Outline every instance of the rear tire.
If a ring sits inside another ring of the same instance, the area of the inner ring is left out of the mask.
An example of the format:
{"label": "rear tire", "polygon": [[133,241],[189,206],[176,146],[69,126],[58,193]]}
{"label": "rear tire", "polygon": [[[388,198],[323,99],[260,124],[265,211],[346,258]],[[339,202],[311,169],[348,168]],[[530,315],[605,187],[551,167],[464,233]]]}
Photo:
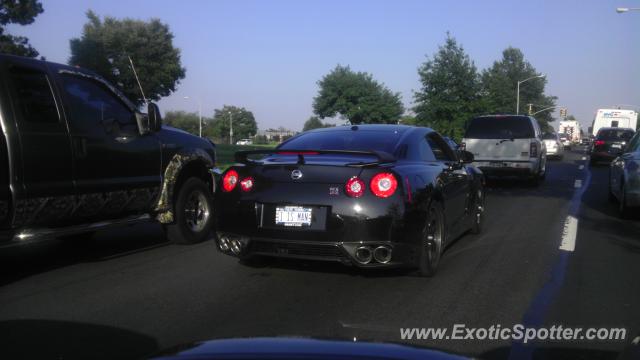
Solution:
{"label": "rear tire", "polygon": [[620,190],[619,207],[619,212],[620,218],[624,219],[628,219],[630,217],[631,213],[630,209],[627,205],[626,200],[626,187],[624,183],[623,183]]}
{"label": "rear tire", "polygon": [[171,241],[178,244],[192,244],[204,241],[210,235],[213,223],[213,209],[212,194],[205,182],[197,178],[188,178],[182,185],[178,191],[174,208],[174,222],[164,226],[167,238]]}
{"label": "rear tire", "polygon": [[438,204],[432,203],[429,208],[425,225],[420,238],[420,261],[418,274],[423,277],[432,277],[436,272],[442,254],[445,235],[444,217],[442,209]]}
{"label": "rear tire", "polygon": [[473,216],[473,224],[471,230],[471,234],[479,234],[482,232],[484,219],[484,189],[480,188],[476,195],[475,210]]}

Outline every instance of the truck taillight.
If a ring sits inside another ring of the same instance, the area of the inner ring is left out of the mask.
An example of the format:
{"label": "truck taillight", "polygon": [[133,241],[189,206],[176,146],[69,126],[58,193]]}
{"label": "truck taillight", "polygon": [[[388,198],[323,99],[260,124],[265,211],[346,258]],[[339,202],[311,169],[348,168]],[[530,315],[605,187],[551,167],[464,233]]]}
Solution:
{"label": "truck taillight", "polygon": [[365,185],[363,181],[361,180],[356,176],[354,176],[348,180],[345,186],[345,192],[346,192],[348,196],[357,198],[362,196],[364,192]]}
{"label": "truck taillight", "polygon": [[530,157],[532,158],[536,158],[538,155],[538,145],[536,142],[532,142],[530,145]]}
{"label": "truck taillight", "polygon": [[238,180],[238,175],[237,171],[231,169],[227,171],[223,177],[222,182],[222,188],[224,192],[230,192],[236,187]]}
{"label": "truck taillight", "polygon": [[395,177],[392,173],[379,173],[373,177],[370,183],[370,188],[374,195],[382,198],[386,198],[392,195],[397,190],[398,183]]}

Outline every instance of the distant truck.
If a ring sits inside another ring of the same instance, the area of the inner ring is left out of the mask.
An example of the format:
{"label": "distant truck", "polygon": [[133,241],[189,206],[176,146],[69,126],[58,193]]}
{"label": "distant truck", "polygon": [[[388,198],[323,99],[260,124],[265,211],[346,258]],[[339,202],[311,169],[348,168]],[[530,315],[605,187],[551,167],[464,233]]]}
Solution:
{"label": "distant truck", "polygon": [[579,144],[581,139],[581,130],[580,123],[575,120],[566,120],[561,122],[560,120],[558,134],[566,134],[569,140],[573,144]]}
{"label": "distant truck", "polygon": [[591,134],[595,136],[601,128],[629,128],[635,130],[637,129],[638,114],[635,110],[612,109],[598,109],[593,122]]}

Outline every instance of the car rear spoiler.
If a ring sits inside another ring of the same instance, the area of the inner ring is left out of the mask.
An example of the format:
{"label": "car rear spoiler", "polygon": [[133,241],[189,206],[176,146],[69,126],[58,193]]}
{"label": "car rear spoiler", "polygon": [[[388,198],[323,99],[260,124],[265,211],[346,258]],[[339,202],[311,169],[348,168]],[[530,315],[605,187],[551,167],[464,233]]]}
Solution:
{"label": "car rear spoiler", "polygon": [[305,155],[318,155],[327,154],[365,156],[374,156],[377,160],[373,162],[361,162],[345,164],[348,166],[364,166],[377,165],[383,163],[391,163],[397,160],[393,155],[382,151],[367,151],[345,150],[286,150],[273,149],[269,150],[257,150],[239,151],[235,153],[235,158],[236,162],[246,164],[254,161],[248,158],[251,155],[297,155],[298,159],[298,164],[305,164]]}

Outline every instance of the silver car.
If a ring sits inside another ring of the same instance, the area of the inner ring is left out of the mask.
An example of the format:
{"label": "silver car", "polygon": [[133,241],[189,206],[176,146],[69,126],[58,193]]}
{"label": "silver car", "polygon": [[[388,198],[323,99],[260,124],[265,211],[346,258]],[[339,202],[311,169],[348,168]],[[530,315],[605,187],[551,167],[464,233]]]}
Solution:
{"label": "silver car", "polygon": [[631,208],[635,208],[640,207],[640,132],[637,132],[630,141],[626,147],[623,154],[615,159],[611,162],[609,185],[609,195],[612,200],[617,201],[619,205],[620,213],[623,218],[629,216],[632,212]]}
{"label": "silver car", "polygon": [[542,138],[546,146],[547,152],[547,158],[553,157],[557,157],[558,159],[562,159],[564,155],[564,147],[557,133],[545,133]]}

